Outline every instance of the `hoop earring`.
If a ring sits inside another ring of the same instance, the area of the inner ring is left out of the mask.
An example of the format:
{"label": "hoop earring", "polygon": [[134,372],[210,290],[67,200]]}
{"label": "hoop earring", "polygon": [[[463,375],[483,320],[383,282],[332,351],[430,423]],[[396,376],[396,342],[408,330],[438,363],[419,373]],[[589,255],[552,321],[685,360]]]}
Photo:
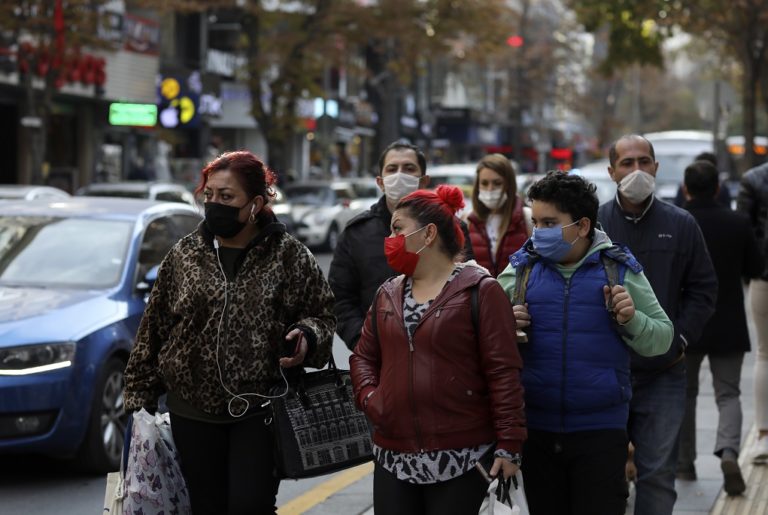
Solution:
{"label": "hoop earring", "polygon": [[252,211],[249,216],[248,218],[248,222],[254,225],[257,223],[257,214]]}

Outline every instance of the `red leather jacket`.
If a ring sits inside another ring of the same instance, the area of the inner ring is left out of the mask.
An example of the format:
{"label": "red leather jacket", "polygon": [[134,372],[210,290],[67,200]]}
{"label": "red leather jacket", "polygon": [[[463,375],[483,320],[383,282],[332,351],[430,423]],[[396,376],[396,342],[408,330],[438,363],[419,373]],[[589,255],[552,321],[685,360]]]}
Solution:
{"label": "red leather jacket", "polygon": [[[520,377],[522,361],[517,348],[513,310],[509,301],[497,281],[488,279],[485,272],[474,266],[465,266],[434,300],[422,317],[411,341],[403,321],[403,298],[404,276],[394,277],[383,284],[365,321],[360,339],[350,359],[351,373],[357,405],[364,411],[374,427],[373,441],[381,447],[401,452],[418,452],[469,447],[497,441],[497,448],[519,453],[526,436],[523,393]],[[471,288],[478,283],[478,334],[477,338],[471,316]],[[372,332],[371,316],[377,316],[377,335]]]}
{"label": "red leather jacket", "polygon": [[528,238],[527,228],[524,214],[522,201],[518,198],[506,232],[502,237],[497,247],[496,255],[492,258],[490,240],[487,233],[486,223],[479,218],[473,211],[467,218],[472,246],[477,263],[489,270],[493,277],[497,277],[509,264],[508,257],[518,251]]}

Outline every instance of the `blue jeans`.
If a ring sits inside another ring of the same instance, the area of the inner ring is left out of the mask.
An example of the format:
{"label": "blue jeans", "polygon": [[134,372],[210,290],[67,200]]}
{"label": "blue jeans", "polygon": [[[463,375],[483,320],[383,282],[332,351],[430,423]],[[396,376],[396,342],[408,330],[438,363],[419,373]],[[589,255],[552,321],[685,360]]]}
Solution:
{"label": "blue jeans", "polygon": [[681,361],[663,372],[652,374],[633,374],[633,397],[631,401],[628,428],[629,437],[635,448],[634,460],[638,473],[636,485],[635,515],[671,515],[676,500],[675,481],[676,464],[678,451],[678,437],[685,413],[686,403],[686,382],[685,361]]}

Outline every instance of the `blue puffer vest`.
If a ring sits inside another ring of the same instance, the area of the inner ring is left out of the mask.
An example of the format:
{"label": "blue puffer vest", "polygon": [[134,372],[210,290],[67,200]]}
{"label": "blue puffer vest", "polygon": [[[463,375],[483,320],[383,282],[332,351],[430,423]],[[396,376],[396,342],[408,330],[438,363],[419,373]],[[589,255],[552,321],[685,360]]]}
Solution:
{"label": "blue puffer vest", "polygon": [[603,288],[608,282],[605,268],[600,258],[601,252],[618,263],[618,283],[622,285],[627,267],[638,273],[643,269],[632,255],[616,245],[590,254],[568,280],[553,266],[531,254],[530,243],[509,258],[519,275],[529,261],[533,262],[525,296],[532,323],[528,330],[528,342],[519,345],[524,364],[522,377],[525,393],[527,424],[529,428],[559,433],[601,429],[622,429],[626,427],[631,396],[630,369],[630,355],[627,347],[615,329],[614,322],[605,307]]}

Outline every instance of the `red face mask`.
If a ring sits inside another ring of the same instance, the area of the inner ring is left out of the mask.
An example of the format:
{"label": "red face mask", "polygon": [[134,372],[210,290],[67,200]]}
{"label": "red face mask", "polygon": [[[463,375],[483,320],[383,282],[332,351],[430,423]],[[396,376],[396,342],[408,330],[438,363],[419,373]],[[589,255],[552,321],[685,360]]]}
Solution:
{"label": "red face mask", "polygon": [[411,235],[421,231],[428,226],[425,226],[406,235],[401,234],[397,236],[384,238],[384,252],[389,266],[396,272],[404,274],[407,276],[412,276],[418,263],[419,257],[419,253],[427,246],[425,245],[415,253],[406,250],[406,238]]}

